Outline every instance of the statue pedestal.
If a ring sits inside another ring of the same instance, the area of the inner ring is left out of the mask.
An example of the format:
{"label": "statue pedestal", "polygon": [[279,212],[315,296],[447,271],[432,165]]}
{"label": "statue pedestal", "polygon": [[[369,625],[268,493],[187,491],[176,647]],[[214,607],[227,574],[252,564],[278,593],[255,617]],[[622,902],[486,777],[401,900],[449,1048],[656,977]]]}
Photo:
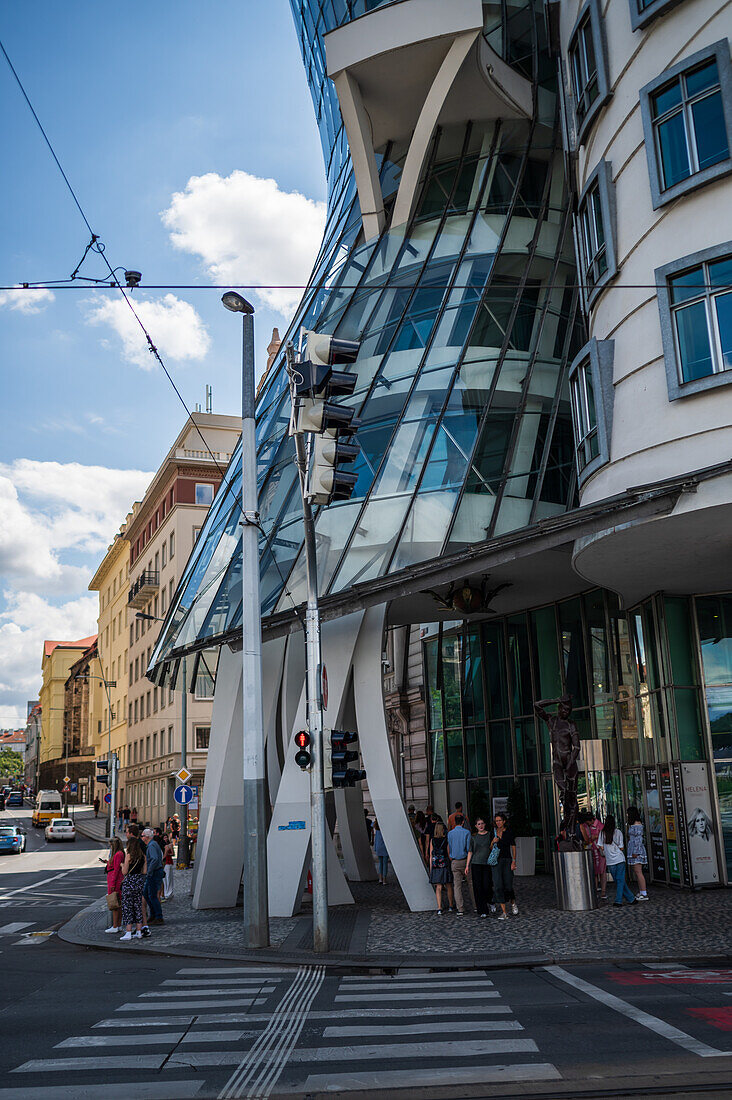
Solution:
{"label": "statue pedestal", "polygon": [[597,909],[597,904],[592,856],[589,850],[554,852],[554,871],[556,895],[558,908],[565,911],[579,911]]}

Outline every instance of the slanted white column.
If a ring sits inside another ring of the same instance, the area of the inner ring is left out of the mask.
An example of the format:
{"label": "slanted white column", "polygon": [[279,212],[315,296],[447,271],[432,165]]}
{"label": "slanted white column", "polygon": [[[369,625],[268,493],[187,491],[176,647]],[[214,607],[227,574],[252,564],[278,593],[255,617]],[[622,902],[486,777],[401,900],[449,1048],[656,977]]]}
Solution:
{"label": "slanted white column", "polygon": [[[288,658],[283,689],[283,713],[292,719],[289,730],[285,727],[285,761],[274,807],[268,837],[269,904],[271,916],[290,916],[299,911],[306,865],[310,857],[310,798],[308,773],[300,770],[295,763],[294,733],[306,727],[305,687],[302,667],[291,653]],[[325,716],[325,727],[334,724],[333,717],[338,715],[349,679],[353,652],[362,616],[360,612],[322,625],[321,632],[322,659],[327,668],[329,684],[329,704]],[[328,900],[331,905],[353,903],[353,898],[336,855],[332,837],[328,835]],[[294,712],[290,708],[298,684],[300,689],[298,705]],[[303,642],[297,635],[290,640],[289,648]]]}
{"label": "slanted white column", "polygon": [[[242,711],[242,668],[240,654],[223,645],[218,662],[206,772],[205,795],[201,811],[192,889],[194,908],[224,908],[236,905],[244,858],[243,793],[241,778],[243,766]],[[268,739],[273,738],[275,708],[279,695],[285,639],[277,639],[264,645],[262,655],[263,677],[262,691],[264,726]]]}
{"label": "slanted white column", "polygon": [[379,605],[365,612],[353,658],[354,674],[354,695],[360,746],[370,794],[391,862],[410,909],[415,912],[436,909],[435,893],[428,880],[428,876],[402,800],[391,756],[383,701],[381,664],[385,606]]}
{"label": "slanted white column", "polygon": [[370,122],[364,106],[358,82],[350,72],[344,70],[333,77],[348,140],[360,204],[365,237],[367,241],[380,234],[385,224],[384,204],[372,141]]}
{"label": "slanted white column", "polygon": [[352,881],[374,881],[378,877],[365,823],[363,796],[360,786],[335,791],[335,801],[339,834],[347,877]]}

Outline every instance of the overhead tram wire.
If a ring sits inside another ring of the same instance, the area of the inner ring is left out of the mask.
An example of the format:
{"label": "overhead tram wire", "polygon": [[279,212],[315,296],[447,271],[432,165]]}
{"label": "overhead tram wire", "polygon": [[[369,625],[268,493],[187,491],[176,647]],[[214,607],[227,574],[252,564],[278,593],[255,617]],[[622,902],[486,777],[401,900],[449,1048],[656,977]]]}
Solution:
{"label": "overhead tram wire", "polygon": [[[108,270],[111,284],[106,284],[107,288],[118,289],[132,313],[144,336],[149,350],[161,367],[200,438],[224,483],[226,474],[218,462],[179,389],[167,368],[149,333],[106,256],[104,245],[100,243],[100,236],[96,234],[64,169],[1,39],[0,49],[69,192],[76,207],[89,233],[90,238],[81,260],[77,265],[71,279],[78,277],[79,268],[90,251],[95,251],[103,260]],[[278,573],[283,584],[283,591],[289,598],[297,615],[297,607],[278,563],[273,554],[273,558]],[[70,289],[74,288],[88,290],[88,286],[79,287],[77,283],[55,289]],[[31,289],[30,283],[27,287],[13,286],[10,290]],[[225,497],[231,490],[231,480],[225,489]],[[259,530],[266,537],[263,527],[258,523]],[[42,285],[35,284],[37,289],[45,289]]]}
{"label": "overhead tram wire", "polygon": [[[304,291],[310,288],[311,284],[237,284],[232,282],[221,284],[138,284],[135,289],[151,291],[156,290],[184,290],[188,291],[217,290],[297,290]],[[29,281],[21,280],[12,284],[0,284],[0,291],[14,291],[51,289],[55,290],[90,290],[89,286],[83,285],[77,280],[85,278],[75,274],[73,283],[68,279]],[[664,288],[662,283],[646,284],[610,283],[602,287],[603,293],[613,290],[656,290]],[[576,281],[546,283],[546,290],[567,289],[594,290],[597,285]],[[476,285],[471,283],[452,283],[447,281],[443,283],[429,283],[431,289],[460,289],[476,291]],[[685,288],[713,289],[725,291],[732,289],[732,283],[684,283]],[[111,276],[100,279],[90,279],[85,281],[96,283],[98,290],[123,289],[118,281],[110,282]],[[321,288],[324,292],[358,290],[359,285],[335,284],[330,285],[326,283]],[[516,285],[495,280],[491,284],[491,289],[516,290]],[[417,289],[421,283],[399,283],[400,289],[410,290]]]}

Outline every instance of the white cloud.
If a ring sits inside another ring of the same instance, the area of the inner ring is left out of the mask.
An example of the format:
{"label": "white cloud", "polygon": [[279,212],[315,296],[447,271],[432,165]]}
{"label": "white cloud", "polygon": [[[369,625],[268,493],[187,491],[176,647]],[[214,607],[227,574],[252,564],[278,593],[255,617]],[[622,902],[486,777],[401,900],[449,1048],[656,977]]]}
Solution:
{"label": "white cloud", "polygon": [[0,574],[5,580],[29,590],[65,592],[84,590],[90,578],[89,569],[81,565],[67,565],[63,559],[71,553],[100,557],[124,519],[134,500],[142,497],[153,474],[134,470],[118,470],[75,463],[40,462],[22,459],[8,465],[0,464],[0,513],[4,517],[0,529]]}
{"label": "white cloud", "polygon": [[311,200],[299,193],[282,191],[274,179],[263,179],[237,169],[226,178],[214,173],[191,177],[184,191],[173,194],[170,206],[161,216],[175,247],[199,256],[214,279],[238,285],[254,284],[275,287],[295,285],[295,289],[263,289],[256,292],[256,298],[288,318],[293,313],[302,295],[301,285],[306,283],[321,241],[326,215],[325,204]]}
{"label": "white cloud", "polygon": [[98,602],[96,594],[89,594],[55,605],[36,594],[27,592],[5,592],[6,608],[0,614],[0,711],[5,714],[14,709],[20,711],[26,699],[37,698],[41,680],[40,669],[44,639],[75,640],[95,633]]}
{"label": "white cloud", "polygon": [[[210,347],[210,338],[202,319],[192,305],[169,293],[158,300],[135,299],[135,308],[163,358],[180,361],[204,359]],[[87,321],[92,324],[109,325],[121,340],[125,358],[145,370],[153,370],[157,365],[149,350],[145,337],[133,313],[120,295],[100,300],[86,301]]]}
{"label": "white cloud", "polygon": [[12,290],[0,291],[0,306],[5,306],[12,310],[16,310],[25,314],[35,314],[41,312],[51,302],[55,300],[55,295],[48,289],[18,288]]}

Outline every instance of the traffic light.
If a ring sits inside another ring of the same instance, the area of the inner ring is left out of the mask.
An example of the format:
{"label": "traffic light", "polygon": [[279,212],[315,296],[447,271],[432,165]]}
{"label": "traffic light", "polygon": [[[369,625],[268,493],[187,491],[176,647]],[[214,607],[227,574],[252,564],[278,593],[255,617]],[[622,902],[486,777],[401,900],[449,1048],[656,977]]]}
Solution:
{"label": "traffic light", "polygon": [[96,779],[97,783],[107,786],[110,786],[109,763],[109,758],[99,758],[96,763],[97,772]]}
{"label": "traffic light", "polygon": [[349,749],[348,745],[354,745],[358,740],[358,733],[339,730],[331,730],[329,739],[330,743],[330,764],[332,784],[333,788],[353,787],[358,782],[366,778],[366,772],[361,769],[350,768],[349,763],[359,760],[360,754],[356,748]]}
{"label": "traffic light", "polygon": [[308,769],[311,764],[311,753],[309,750],[310,740],[310,736],[307,731],[302,730],[295,734],[295,743],[298,748],[295,758],[295,762],[303,771]]}
{"label": "traffic light", "polygon": [[311,462],[306,483],[306,496],[312,504],[327,505],[336,500],[349,500],[357,481],[357,474],[338,469],[340,463],[350,463],[358,456],[359,448],[357,443],[340,440],[336,431],[330,431],[325,434],[314,436]]}

